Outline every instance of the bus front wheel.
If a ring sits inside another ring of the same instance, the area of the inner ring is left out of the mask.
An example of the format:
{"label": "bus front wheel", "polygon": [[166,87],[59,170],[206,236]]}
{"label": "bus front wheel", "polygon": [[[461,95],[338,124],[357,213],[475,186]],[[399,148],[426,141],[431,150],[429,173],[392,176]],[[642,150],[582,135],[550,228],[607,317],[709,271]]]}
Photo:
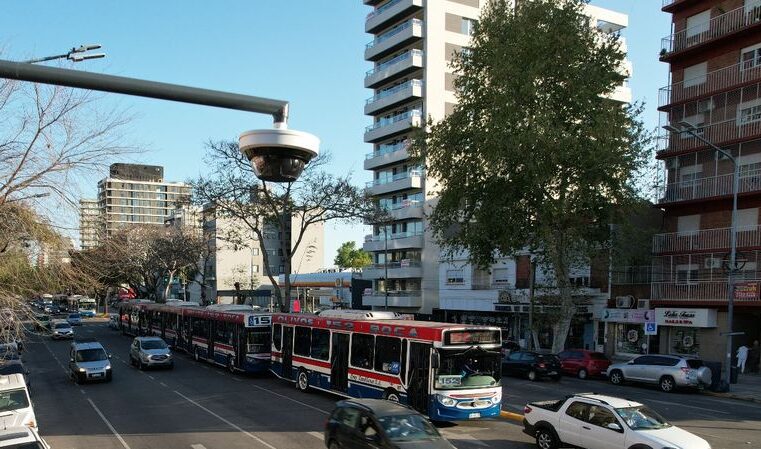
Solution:
{"label": "bus front wheel", "polygon": [[384,399],[385,399],[392,402],[399,403],[400,399],[398,394],[395,390],[391,389],[387,390],[384,394]]}
{"label": "bus front wheel", "polygon": [[309,390],[309,380],[308,373],[303,369],[298,371],[297,377],[296,386],[299,391],[306,392]]}

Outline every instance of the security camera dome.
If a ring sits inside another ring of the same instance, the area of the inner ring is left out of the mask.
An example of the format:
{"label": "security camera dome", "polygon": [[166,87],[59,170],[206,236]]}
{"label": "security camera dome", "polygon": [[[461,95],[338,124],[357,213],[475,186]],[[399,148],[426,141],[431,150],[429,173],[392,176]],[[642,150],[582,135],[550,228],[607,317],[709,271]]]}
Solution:
{"label": "security camera dome", "polygon": [[300,176],[306,164],[316,157],[319,151],[319,139],[314,135],[304,132],[285,129],[270,129],[266,130],[253,130],[242,133],[239,138],[239,149],[250,161],[257,177],[263,181],[282,182],[293,182]]}

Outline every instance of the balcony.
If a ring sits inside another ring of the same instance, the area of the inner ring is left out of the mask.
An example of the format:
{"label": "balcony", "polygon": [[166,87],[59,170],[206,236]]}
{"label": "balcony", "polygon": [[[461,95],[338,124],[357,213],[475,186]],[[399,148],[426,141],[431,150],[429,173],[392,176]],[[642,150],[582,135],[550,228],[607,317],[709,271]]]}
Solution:
{"label": "balcony", "polygon": [[386,90],[381,91],[377,93],[372,97],[366,100],[364,111],[364,115],[370,115],[384,111],[406,101],[413,99],[420,99],[423,95],[423,81],[414,79]]}
{"label": "balcony", "polygon": [[[686,305],[690,303],[726,303],[728,296],[728,282],[705,282],[683,283],[653,283],[651,287],[651,301],[664,302],[675,302],[682,303]],[[735,296],[734,301],[735,305],[744,303],[749,304],[758,304],[760,299],[754,298],[742,298]],[[743,280],[738,282],[761,282],[757,279],[752,281]]]}
{"label": "balcony", "polygon": [[750,66],[753,61],[740,63],[710,72],[703,76],[686,80],[659,89],[659,108],[667,105],[692,100],[748,83],[761,81],[761,65]]}
{"label": "balcony", "polygon": [[373,252],[384,251],[387,243],[389,251],[412,248],[422,248],[424,243],[424,236],[422,232],[410,232],[408,233],[399,233],[390,235],[387,242],[384,239],[382,234],[376,235],[370,235],[365,238],[365,242],[362,248],[366,251]]}
{"label": "balcony", "polygon": [[665,51],[660,60],[666,59],[674,53],[686,50],[739,32],[761,23],[761,2],[752,7],[744,6],[713,17],[708,22],[699,24],[672,34],[662,39],[662,47]]}
{"label": "balcony", "polygon": [[424,63],[423,56],[423,51],[418,49],[412,49],[378,65],[367,71],[364,81],[364,87],[369,88],[375,88],[395,77],[402,76],[422,68]]}
{"label": "balcony", "polygon": [[399,162],[408,158],[409,156],[407,149],[408,145],[406,142],[401,142],[393,145],[380,145],[376,152],[374,151],[367,154],[364,163],[364,169],[369,170],[386,165]]}
{"label": "balcony", "polygon": [[[389,262],[388,267],[388,279],[397,279],[420,278],[422,277],[422,269],[420,261],[408,261],[403,261]],[[386,269],[383,264],[374,264],[363,269],[362,272],[363,279],[381,279],[385,278],[385,273]]]}
{"label": "balcony", "polygon": [[[744,118],[732,118],[723,121],[707,124],[697,124],[698,131],[702,137],[716,145],[721,146],[754,139],[761,137],[761,118],[757,120],[756,117],[751,116]],[[707,148],[703,142],[687,134],[678,135],[670,133],[661,132],[658,138],[657,149],[660,155],[666,156]],[[675,120],[676,124],[682,120]]]}
{"label": "balcony", "polygon": [[368,182],[366,186],[367,195],[375,196],[397,191],[411,189],[417,189],[422,188],[423,176],[421,170],[411,170],[407,172],[398,173],[388,178],[377,179],[373,181]]}
{"label": "balcony", "polygon": [[[664,204],[682,202],[716,197],[720,197],[732,195],[733,191],[733,174],[725,174],[716,176],[701,178],[693,180],[668,184],[660,190],[658,204]],[[738,189],[739,194],[761,191],[761,170],[754,170],[741,173]]]}
{"label": "balcony", "polygon": [[364,136],[364,141],[368,143],[375,143],[382,140],[407,131],[414,127],[418,127],[422,126],[422,111],[418,109],[414,109],[392,116],[388,118],[383,118],[366,128]]}
{"label": "balcony", "polygon": [[[692,2],[696,2],[701,0],[662,0],[662,11],[667,12],[671,12],[673,6],[680,6],[688,4]],[[365,0],[366,2],[372,0]]]}
{"label": "balcony", "polygon": [[[655,235],[653,239],[653,253],[659,254],[666,253],[682,253],[698,251],[726,249],[730,248],[731,228],[721,228],[717,229],[708,229],[689,232],[665,233]],[[761,247],[761,226],[739,227],[736,232],[736,244],[738,248]]]}
{"label": "balcony", "polygon": [[392,205],[391,209],[389,212],[392,218],[396,220],[417,219],[423,218],[423,202],[415,200],[404,200],[399,203]]}
{"label": "balcony", "polygon": [[374,10],[366,16],[365,29],[365,33],[375,33],[384,27],[392,20],[400,18],[404,15],[423,7],[423,0],[390,0]]}
{"label": "balcony", "polygon": [[422,39],[423,35],[423,20],[413,18],[398,25],[379,35],[372,41],[367,44],[365,49],[364,56],[365,60],[371,61],[375,61],[386,56],[396,50],[417,40]]}
{"label": "balcony", "polygon": [[[421,291],[388,291],[388,307],[418,308],[422,306],[422,295]],[[362,302],[364,306],[386,306],[386,297],[384,292],[376,291],[372,291],[363,295]]]}

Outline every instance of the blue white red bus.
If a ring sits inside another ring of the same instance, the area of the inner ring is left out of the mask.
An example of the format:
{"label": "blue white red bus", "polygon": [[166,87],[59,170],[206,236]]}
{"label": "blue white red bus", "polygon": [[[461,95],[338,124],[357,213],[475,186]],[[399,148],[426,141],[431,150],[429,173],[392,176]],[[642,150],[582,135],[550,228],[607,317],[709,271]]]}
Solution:
{"label": "blue white red bus", "polygon": [[319,315],[297,314],[272,314],[272,372],[277,376],[296,383],[298,390],[318,389],[349,397],[382,398],[407,404],[435,420],[447,421],[484,418],[500,415],[501,407],[501,328],[405,320],[397,314],[386,312],[342,311],[326,311]]}
{"label": "blue white red bus", "polygon": [[211,306],[205,309],[193,303],[175,302],[164,304],[141,301],[131,301],[121,306],[120,320],[123,333],[134,335],[153,335],[162,337],[170,345],[191,355],[198,361],[202,360],[226,367],[231,371],[241,371],[254,373],[267,371],[270,361],[271,313],[257,313],[249,306]]}

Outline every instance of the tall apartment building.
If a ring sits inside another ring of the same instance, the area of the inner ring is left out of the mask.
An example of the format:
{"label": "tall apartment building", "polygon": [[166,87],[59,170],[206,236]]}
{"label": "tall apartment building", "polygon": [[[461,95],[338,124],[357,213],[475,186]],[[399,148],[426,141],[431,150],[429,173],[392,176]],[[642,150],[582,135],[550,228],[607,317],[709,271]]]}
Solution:
{"label": "tall apartment building", "polygon": [[[373,90],[373,95],[365,102],[364,111],[374,122],[365,129],[364,142],[372,144],[373,150],[365,156],[364,169],[373,171],[373,180],[368,183],[367,190],[376,200],[379,206],[388,209],[394,220],[390,223],[373,225],[373,234],[366,236],[363,248],[372,254],[373,265],[363,270],[363,278],[373,280],[373,290],[363,297],[363,305],[381,307],[385,306],[387,290],[389,306],[398,311],[429,313],[439,305],[439,271],[440,251],[427,228],[424,212],[435,206],[436,199],[432,192],[436,183],[410,160],[407,150],[407,140],[415,127],[423,126],[427,117],[437,121],[452,112],[456,102],[453,71],[449,64],[453,55],[468,46],[474,25],[486,0],[363,0],[365,4],[374,8],[365,19],[365,31],[375,36],[367,45],[363,57],[374,64],[364,78],[364,86]],[[587,12],[595,18],[597,26],[608,32],[618,32],[628,24],[627,16],[588,5]],[[631,100],[631,91],[624,84],[611,96],[626,103]],[[383,263],[388,251],[388,264]],[[383,280],[388,267],[388,280]]]}
{"label": "tall apartment building", "polygon": [[80,209],[80,248],[84,250],[92,248],[98,245],[103,226],[102,215],[97,200],[87,199],[81,199],[79,203]]}
{"label": "tall apartment building", "polygon": [[[735,343],[750,345],[761,336],[761,300],[759,296],[761,277],[759,210],[761,203],[761,0],[663,0],[662,10],[672,15],[672,33],[662,40],[661,61],[670,64],[670,84],[660,90],[661,127],[689,124],[704,138],[733,155],[739,165],[739,204],[737,240],[740,257],[734,331],[745,331],[745,336],[736,337]],[[726,316],[728,292],[727,274],[734,174],[731,161],[691,135],[674,133],[662,127],[656,158],[664,162],[666,183],[659,196],[658,205],[665,210],[664,232],[654,238],[651,301],[656,308],[661,352],[695,355],[705,359],[723,360],[725,338],[719,334],[727,329]]]}

